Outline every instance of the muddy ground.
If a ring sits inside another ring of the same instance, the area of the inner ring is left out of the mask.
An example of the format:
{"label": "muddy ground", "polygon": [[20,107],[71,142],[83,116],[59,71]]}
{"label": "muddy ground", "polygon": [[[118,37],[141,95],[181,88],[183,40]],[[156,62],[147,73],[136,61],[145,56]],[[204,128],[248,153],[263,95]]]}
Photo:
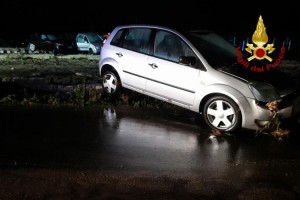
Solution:
{"label": "muddy ground", "polygon": [[10,55],[4,55],[0,56],[0,105],[20,104],[25,105],[43,104],[55,106],[84,106],[93,104],[96,105],[102,104],[106,98],[102,96],[102,87],[98,67],[99,55],[88,55],[84,54],[60,56],[55,56],[48,54],[41,55],[15,54]]}
{"label": "muddy ground", "polygon": [[[43,90],[47,90],[47,88],[43,88],[39,89],[39,85],[43,83],[48,85],[49,87],[54,85],[67,86],[73,86],[78,84],[82,84],[84,80],[97,82],[97,78],[99,78],[98,68],[98,64],[99,56],[82,55],[66,56],[38,55],[15,54],[17,55],[9,55],[0,57],[0,82],[22,86],[22,84],[29,83],[24,86],[30,89]],[[88,79],[87,77],[92,77],[92,79]]]}

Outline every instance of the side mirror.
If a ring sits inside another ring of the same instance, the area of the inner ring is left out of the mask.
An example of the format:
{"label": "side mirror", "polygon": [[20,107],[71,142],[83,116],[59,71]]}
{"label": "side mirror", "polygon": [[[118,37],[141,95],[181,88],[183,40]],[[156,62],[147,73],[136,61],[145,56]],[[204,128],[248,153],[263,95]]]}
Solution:
{"label": "side mirror", "polygon": [[193,65],[195,65],[197,61],[195,57],[193,56],[180,56],[179,59],[179,63],[190,66]]}

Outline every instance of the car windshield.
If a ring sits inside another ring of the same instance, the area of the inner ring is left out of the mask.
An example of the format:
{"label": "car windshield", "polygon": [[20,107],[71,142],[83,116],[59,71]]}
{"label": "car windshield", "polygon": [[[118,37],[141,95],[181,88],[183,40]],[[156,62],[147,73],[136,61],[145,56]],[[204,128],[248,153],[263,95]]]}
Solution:
{"label": "car windshield", "polygon": [[99,35],[95,34],[92,34],[88,35],[88,36],[90,43],[101,43],[103,41],[101,37]]}
{"label": "car windshield", "polygon": [[48,33],[47,38],[52,41],[57,40],[57,39],[54,35],[50,34],[49,35]]}
{"label": "car windshield", "polygon": [[222,37],[214,33],[210,32],[188,32],[187,37],[197,49],[203,56],[210,65],[216,69],[228,66],[231,66],[235,64],[237,59],[237,55],[234,46],[232,45]]}

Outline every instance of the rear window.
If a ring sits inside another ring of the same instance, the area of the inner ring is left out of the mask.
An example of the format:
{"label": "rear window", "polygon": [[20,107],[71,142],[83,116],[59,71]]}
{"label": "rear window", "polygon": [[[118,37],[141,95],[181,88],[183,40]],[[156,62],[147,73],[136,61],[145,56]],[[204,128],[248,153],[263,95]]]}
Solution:
{"label": "rear window", "polygon": [[137,52],[149,54],[149,42],[151,31],[151,29],[147,28],[131,28],[129,29],[123,29],[118,32],[117,33],[114,37],[111,42],[111,45],[113,45]]}
{"label": "rear window", "polygon": [[125,30],[126,29],[121,29],[123,30],[118,31],[115,35],[110,44],[115,46],[119,46],[121,40],[121,36],[122,36]]}

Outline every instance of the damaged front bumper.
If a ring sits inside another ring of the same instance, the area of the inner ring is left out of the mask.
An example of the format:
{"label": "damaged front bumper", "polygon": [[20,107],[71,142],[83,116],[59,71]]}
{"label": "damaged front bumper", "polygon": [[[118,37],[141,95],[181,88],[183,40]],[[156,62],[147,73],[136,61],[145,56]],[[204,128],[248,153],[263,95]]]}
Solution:
{"label": "damaged front bumper", "polygon": [[[274,113],[267,108],[266,103],[258,102],[257,100],[248,98],[247,100],[250,106],[249,110],[251,110],[251,112],[246,112],[244,113],[243,128],[255,130],[259,129],[261,127],[265,126],[271,120],[274,115]],[[283,98],[279,103],[278,101],[278,110],[275,115],[281,119],[285,119],[290,118],[300,113],[300,96],[295,94],[291,96]]]}

